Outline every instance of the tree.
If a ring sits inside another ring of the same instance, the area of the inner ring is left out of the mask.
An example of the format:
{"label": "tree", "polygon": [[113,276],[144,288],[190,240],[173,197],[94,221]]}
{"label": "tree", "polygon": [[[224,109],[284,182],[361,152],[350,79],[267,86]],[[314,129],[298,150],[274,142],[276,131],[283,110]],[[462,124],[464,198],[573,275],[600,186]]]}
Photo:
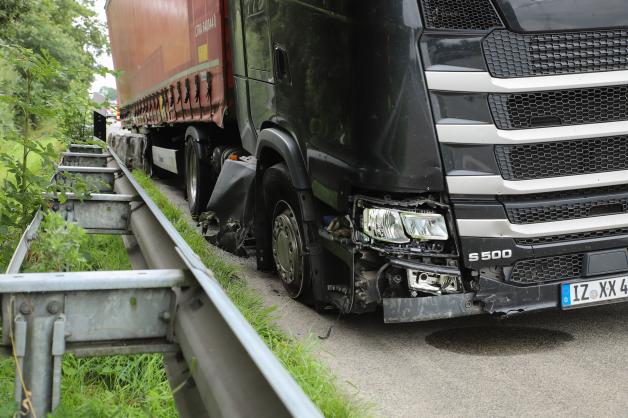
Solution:
{"label": "tree", "polygon": [[26,15],[30,10],[32,0],[0,0],[0,39],[7,39],[10,35],[13,29],[22,16]]}
{"label": "tree", "polygon": [[[3,188],[5,195],[1,203],[9,206],[5,211],[4,216],[14,215],[10,225],[24,225],[29,221],[30,211],[41,203],[41,195],[47,182],[39,174],[32,171],[29,166],[29,157],[33,154],[38,155],[44,164],[52,165],[57,154],[51,144],[42,142],[38,134],[33,128],[33,121],[52,116],[54,111],[50,106],[51,99],[50,94],[42,94],[40,86],[48,82],[59,75],[59,65],[54,59],[45,53],[37,54],[25,48],[14,46],[5,48],[18,71],[20,78],[19,83],[24,87],[19,94],[10,96],[4,95],[0,96],[0,101],[10,105],[15,109],[18,121],[16,129],[8,135],[8,139],[19,146],[21,150],[20,160],[15,160],[14,155],[6,152],[0,153],[0,158],[5,164],[11,177],[7,176],[3,179]],[[35,90],[39,90],[39,94],[34,94]]]}
{"label": "tree", "polygon": [[[11,252],[17,238],[33,213],[42,202],[41,193],[47,186],[50,178],[44,173],[51,172],[58,155],[50,142],[42,140],[44,136],[84,136],[85,114],[89,107],[88,89],[96,73],[104,74],[94,57],[107,49],[105,29],[97,20],[92,0],[0,0],[0,186],[4,191],[0,196],[0,266],[6,261],[7,253]],[[55,130],[43,134],[41,128],[44,122]],[[80,119],[80,134],[71,134],[76,131]],[[36,159],[42,162],[34,166],[30,163]]]}
{"label": "tree", "polygon": [[107,86],[103,86],[99,89],[99,93],[103,95],[106,99],[108,102],[115,101],[117,98],[117,90],[113,88]]}

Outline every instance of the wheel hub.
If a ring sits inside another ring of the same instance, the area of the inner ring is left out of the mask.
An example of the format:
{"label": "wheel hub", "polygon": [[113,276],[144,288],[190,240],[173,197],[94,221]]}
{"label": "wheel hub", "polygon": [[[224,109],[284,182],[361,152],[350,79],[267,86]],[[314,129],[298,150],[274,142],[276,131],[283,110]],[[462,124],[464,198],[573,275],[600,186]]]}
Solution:
{"label": "wheel hub", "polygon": [[272,244],[273,255],[279,276],[291,297],[298,297],[302,291],[303,283],[303,256],[301,236],[298,224],[294,213],[289,205],[284,202],[280,202],[277,206],[273,223]]}

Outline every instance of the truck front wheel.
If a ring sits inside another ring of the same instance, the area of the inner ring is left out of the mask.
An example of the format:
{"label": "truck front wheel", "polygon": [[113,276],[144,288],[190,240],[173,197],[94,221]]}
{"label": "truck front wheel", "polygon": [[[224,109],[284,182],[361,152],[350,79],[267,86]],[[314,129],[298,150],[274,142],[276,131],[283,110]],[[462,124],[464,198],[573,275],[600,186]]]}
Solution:
{"label": "truck front wheel", "polygon": [[267,214],[269,215],[269,225],[271,229],[271,244],[274,263],[279,277],[289,296],[295,299],[305,298],[309,292],[310,287],[309,273],[310,265],[304,241],[301,210],[299,204],[297,192],[292,185],[286,163],[279,163],[267,169],[263,178],[263,186],[265,197]]}

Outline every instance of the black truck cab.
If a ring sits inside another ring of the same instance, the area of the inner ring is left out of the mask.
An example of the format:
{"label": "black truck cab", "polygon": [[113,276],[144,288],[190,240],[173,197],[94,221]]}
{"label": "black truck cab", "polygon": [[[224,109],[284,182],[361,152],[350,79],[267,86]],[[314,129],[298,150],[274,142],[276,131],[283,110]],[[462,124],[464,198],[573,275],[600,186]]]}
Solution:
{"label": "black truck cab", "polygon": [[486,313],[509,314],[542,309],[575,307],[621,301],[628,298],[628,13],[624,0],[230,0],[229,4],[230,52],[233,81],[231,119],[246,161],[227,161],[209,187],[213,192],[206,210],[221,226],[215,242],[236,252],[248,237],[254,237],[259,269],[276,269],[289,295],[323,309],[332,306],[344,313],[362,313],[383,307],[385,322],[408,322]]}

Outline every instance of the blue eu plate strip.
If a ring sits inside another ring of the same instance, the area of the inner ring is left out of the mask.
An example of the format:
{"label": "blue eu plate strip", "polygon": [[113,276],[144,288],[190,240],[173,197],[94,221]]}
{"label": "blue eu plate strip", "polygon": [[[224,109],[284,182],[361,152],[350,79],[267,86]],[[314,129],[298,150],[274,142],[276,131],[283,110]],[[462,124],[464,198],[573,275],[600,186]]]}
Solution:
{"label": "blue eu plate strip", "polygon": [[562,284],[561,298],[562,300],[562,306],[570,306],[571,304],[570,285],[568,284]]}

